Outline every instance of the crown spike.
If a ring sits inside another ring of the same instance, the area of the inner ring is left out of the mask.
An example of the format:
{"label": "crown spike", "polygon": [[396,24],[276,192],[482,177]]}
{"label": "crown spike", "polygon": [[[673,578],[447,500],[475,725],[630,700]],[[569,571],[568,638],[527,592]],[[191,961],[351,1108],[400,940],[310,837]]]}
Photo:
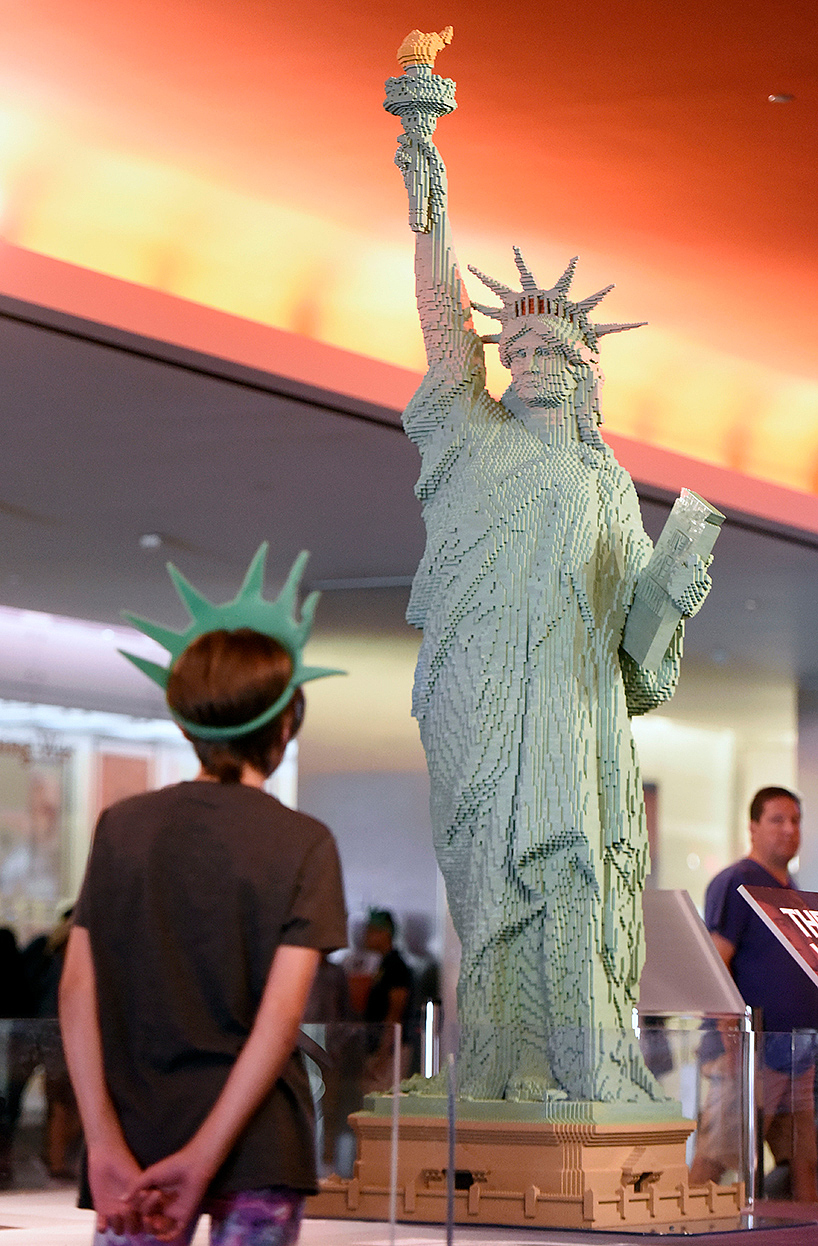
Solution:
{"label": "crown spike", "polygon": [[211,604],[208,599],[198,592],[193,586],[172,563],[168,562],[166,567],[179,596],[194,621],[211,608]]}
{"label": "crown spike", "polygon": [[612,283],[594,294],[586,297],[577,303],[577,307],[586,314],[593,310],[602,300],[607,294],[615,288],[615,284]]}
{"label": "crown spike", "polygon": [[635,323],[593,324],[590,326],[597,339],[608,334],[622,332],[646,326],[648,322],[637,322]]}
{"label": "crown spike", "polygon": [[483,273],[473,265],[469,265],[469,270],[485,285],[506,303],[513,300],[516,292],[510,287],[490,277]]}
{"label": "crown spike", "polygon": [[574,275],[579,258],[579,256],[574,256],[569,262],[565,270],[553,288],[559,294],[565,296],[568,294]]}
{"label": "crown spike", "polygon": [[298,671],[298,685],[331,675],[347,674],[346,672],[339,669],[318,667],[300,667]]}
{"label": "crown spike", "polygon": [[165,691],[171,668],[165,668],[156,663],[120,649],[117,651],[139,670]]}
{"label": "crown spike", "polygon": [[533,294],[538,293],[539,289],[538,283],[523,258],[520,248],[513,245],[515,260],[521,279],[522,288],[526,293]]}
{"label": "crown spike", "polygon": [[317,590],[312,590],[304,600],[301,607],[302,626],[306,626],[307,633],[311,629],[314,613],[321,596],[321,593]]}
{"label": "crown spike", "polygon": [[315,610],[321,595],[320,591],[314,590],[303,601],[301,607],[301,623],[296,625],[299,635],[302,639],[302,643],[305,643],[311,631]]}
{"label": "crown spike", "polygon": [[478,303],[471,301],[471,305],[472,309],[477,311],[484,315],[498,320],[502,318],[503,312],[501,308],[494,307]]}
{"label": "crown spike", "polygon": [[277,599],[281,609],[286,609],[294,618],[294,609],[298,591],[304,568],[309,557],[309,551],[301,551],[295,560],[289,572],[284,585]]}
{"label": "crown spike", "polygon": [[129,612],[123,611],[123,617],[137,630],[146,635],[164,648],[175,657],[181,652],[186,643],[184,639],[185,633],[170,629]]}
{"label": "crown spike", "polygon": [[249,566],[243,582],[234,602],[238,601],[246,597],[251,597],[261,598],[263,589],[267,556],[270,543],[266,541],[260,545]]}
{"label": "crown spike", "polygon": [[298,597],[299,587],[309,555],[307,550],[302,548],[300,553],[291,567],[289,573],[284,582],[284,587],[275,599],[276,605],[281,612],[286,612],[290,619],[290,626],[296,634],[307,636],[310,628],[304,630],[295,617],[295,602]]}

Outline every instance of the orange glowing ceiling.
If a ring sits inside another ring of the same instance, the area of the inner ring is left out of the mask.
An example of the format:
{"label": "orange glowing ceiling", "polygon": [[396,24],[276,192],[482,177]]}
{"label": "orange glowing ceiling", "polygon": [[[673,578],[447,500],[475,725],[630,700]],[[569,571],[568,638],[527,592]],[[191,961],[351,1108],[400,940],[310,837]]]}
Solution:
{"label": "orange glowing ceiling", "polygon": [[412,302],[411,249],[401,180],[391,164],[397,123],[381,107],[383,77],[396,72],[395,49],[408,29],[454,25],[455,37],[436,67],[458,83],[459,110],[439,126],[439,144],[449,167],[452,216],[461,257],[507,281],[513,276],[510,245],[517,242],[541,280],[553,279],[576,250],[583,256],[577,280],[583,294],[616,279],[604,319],[649,319],[650,329],[606,341],[607,414],[614,431],[805,490],[818,491],[818,175],[818,80],[814,7],[789,0],[670,4],[665,0],[589,0],[583,5],[489,5],[483,0],[448,0],[443,10],[423,3],[285,6],[265,0],[2,0],[0,55],[0,232],[16,245],[410,367],[423,366]]}

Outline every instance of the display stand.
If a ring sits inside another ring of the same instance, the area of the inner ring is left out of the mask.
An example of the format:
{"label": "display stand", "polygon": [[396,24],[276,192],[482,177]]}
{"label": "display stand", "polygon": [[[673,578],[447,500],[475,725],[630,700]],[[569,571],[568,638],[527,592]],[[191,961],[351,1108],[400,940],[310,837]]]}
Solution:
{"label": "display stand", "polygon": [[[640,1107],[610,1103],[472,1101],[460,1099],[455,1106],[454,1221],[460,1223],[587,1229],[646,1226],[667,1227],[738,1219],[745,1204],[745,1184],[689,1186],[684,1147],[696,1123],[683,1117],[677,1105],[668,1101]],[[322,1181],[320,1193],[308,1201],[308,1216],[386,1221],[390,1216],[390,1202],[399,1221],[446,1222],[449,1130],[446,1101],[414,1094],[398,1095],[397,1165],[394,1158],[393,1095],[370,1095],[365,1110],[349,1117],[357,1139],[357,1158],[352,1179],[329,1177]],[[639,1009],[654,1015],[744,1017],[745,1007],[686,892],[646,891],[644,898],[647,953]]]}
{"label": "display stand", "polygon": [[[656,1105],[653,1120],[628,1121],[626,1108],[611,1104],[565,1104],[564,1119],[532,1119],[536,1108],[542,1118],[544,1105],[460,1101],[455,1131],[454,1218],[455,1223],[582,1229],[620,1228],[649,1224],[670,1227],[693,1220],[707,1222],[740,1216],[744,1201],[743,1185],[692,1187],[688,1186],[684,1147],[694,1124],[669,1111],[672,1105]],[[401,1096],[397,1186],[397,1219],[442,1224],[446,1219],[448,1126],[444,1101]],[[368,1109],[351,1117],[358,1142],[358,1156],[352,1181],[327,1178],[309,1208],[310,1216],[387,1220],[389,1216],[391,1096],[370,1097]]]}

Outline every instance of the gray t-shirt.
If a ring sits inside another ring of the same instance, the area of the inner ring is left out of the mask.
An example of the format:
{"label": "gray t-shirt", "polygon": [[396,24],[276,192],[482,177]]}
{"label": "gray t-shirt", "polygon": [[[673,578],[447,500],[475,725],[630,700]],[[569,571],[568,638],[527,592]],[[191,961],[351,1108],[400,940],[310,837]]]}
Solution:
{"label": "gray t-shirt", "polygon": [[[191,781],[124,800],[101,814],[74,920],[89,931],[95,969],[106,1080],[127,1141],[142,1167],[175,1151],[189,1139],[211,1110],[251,1029],[275,951],[282,944],[329,951],[346,945],[346,918],[338,854],[332,835],[322,823],[289,809],[263,791],[247,786]],[[311,1097],[301,1054],[296,1052],[212,1182],[209,1195],[281,1184],[307,1193],[316,1188]]]}

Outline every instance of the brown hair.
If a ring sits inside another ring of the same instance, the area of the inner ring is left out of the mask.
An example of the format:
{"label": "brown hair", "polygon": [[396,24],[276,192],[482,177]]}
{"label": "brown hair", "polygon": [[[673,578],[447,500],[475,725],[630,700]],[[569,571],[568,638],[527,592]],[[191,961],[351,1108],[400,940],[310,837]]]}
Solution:
{"label": "brown hair", "polygon": [[[232,631],[218,630],[201,635],[187,647],[174,664],[167,683],[167,701],[172,710],[191,724],[224,727],[247,723],[269,708],[284,692],[292,673],[292,660],[286,650],[274,639],[247,627]],[[205,772],[223,783],[239,783],[245,762],[262,774],[269,775],[275,767],[277,753],[284,741],[285,724],[295,734],[303,719],[304,698],[299,687],[286,707],[269,723],[250,733],[218,741],[205,741],[186,731]]]}
{"label": "brown hair", "polygon": [[767,802],[776,798],[788,798],[795,802],[801,809],[801,799],[791,791],[783,787],[775,786],[771,786],[760,789],[751,800],[749,815],[752,822],[759,822]]}

